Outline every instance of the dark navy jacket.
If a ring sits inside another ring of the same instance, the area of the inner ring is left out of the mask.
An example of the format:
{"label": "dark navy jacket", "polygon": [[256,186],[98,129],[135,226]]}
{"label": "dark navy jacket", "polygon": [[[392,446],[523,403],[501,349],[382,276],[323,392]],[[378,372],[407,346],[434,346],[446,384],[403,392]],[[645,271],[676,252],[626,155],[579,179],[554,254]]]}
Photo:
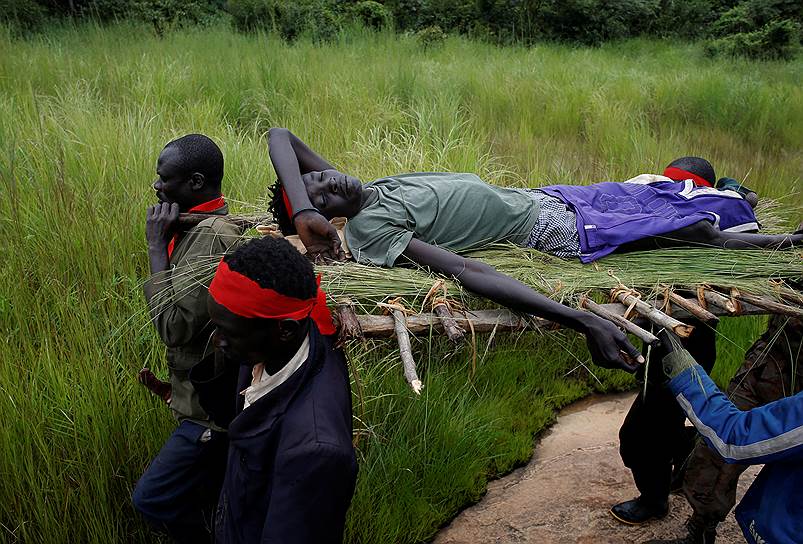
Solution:
{"label": "dark navy jacket", "polygon": [[669,382],[669,386],[679,403],[711,448],[730,463],[765,464],[735,511],[736,518],[748,542],[759,544],[791,544],[803,542],[803,392],[748,411],[740,411],[716,387],[705,372],[698,365],[696,373],[689,368]]}
{"label": "dark navy jacket", "polygon": [[[228,427],[230,444],[226,474],[215,521],[216,543],[326,544],[341,542],[347,512],[356,483],[357,467],[352,441],[352,422],[351,399],[347,367],[342,351],[333,347],[333,338],[322,336],[310,322],[310,356],[288,380],[243,411],[243,395],[237,395],[237,414]],[[237,391],[242,391],[251,384],[251,368],[242,365]]]}

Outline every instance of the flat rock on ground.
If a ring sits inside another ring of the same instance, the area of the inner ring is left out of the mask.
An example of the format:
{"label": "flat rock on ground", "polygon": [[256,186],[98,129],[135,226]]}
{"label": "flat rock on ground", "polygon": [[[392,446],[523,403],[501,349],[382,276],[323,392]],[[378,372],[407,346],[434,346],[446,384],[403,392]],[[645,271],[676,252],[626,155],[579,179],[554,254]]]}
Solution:
{"label": "flat rock on ground", "polygon": [[[618,395],[592,396],[568,407],[559,414],[557,421],[537,445],[531,463],[505,477],[490,483],[486,495],[479,503],[465,510],[448,526],[438,533],[432,544],[523,543],[554,544],[587,543],[636,543],[655,538],[669,538],[685,534],[684,522],[692,511],[683,497],[673,495],[670,500],[670,514],[662,520],[638,527],[627,526],[616,521],[608,512],[612,504],[638,496],[629,471],[624,467],[618,453],[618,430],[636,393]],[[725,543],[745,542],[731,512],[725,523],[720,524],[717,541]],[[742,496],[760,468],[751,466],[740,480],[738,500]]]}

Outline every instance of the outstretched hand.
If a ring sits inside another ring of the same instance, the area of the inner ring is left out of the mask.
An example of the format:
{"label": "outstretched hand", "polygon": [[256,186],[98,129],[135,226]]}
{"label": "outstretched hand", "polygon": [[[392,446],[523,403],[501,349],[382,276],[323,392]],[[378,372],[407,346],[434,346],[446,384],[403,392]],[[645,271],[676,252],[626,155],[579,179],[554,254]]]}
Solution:
{"label": "outstretched hand", "polygon": [[326,259],[340,261],[344,261],[346,257],[341,247],[341,242],[336,228],[322,215],[314,210],[304,210],[294,217],[293,222],[300,239],[306,248],[308,257],[315,262],[318,263]]}
{"label": "outstretched hand", "polygon": [[594,363],[604,368],[621,369],[630,372],[635,372],[640,364],[644,364],[644,359],[638,349],[632,345],[625,334],[615,324],[601,318],[595,318],[588,323],[585,331],[587,344]]}

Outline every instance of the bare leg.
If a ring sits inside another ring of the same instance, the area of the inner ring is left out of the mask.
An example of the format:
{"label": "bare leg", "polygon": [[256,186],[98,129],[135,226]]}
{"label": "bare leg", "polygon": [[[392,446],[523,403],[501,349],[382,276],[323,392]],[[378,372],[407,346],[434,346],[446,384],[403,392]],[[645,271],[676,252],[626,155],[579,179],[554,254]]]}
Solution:
{"label": "bare leg", "polygon": [[759,249],[763,248],[786,249],[798,246],[803,246],[803,233],[771,235],[765,234],[724,232],[717,230],[709,221],[701,221],[690,226],[655,237],[649,237],[622,245],[617,249],[617,253],[679,247],[713,247],[729,249]]}

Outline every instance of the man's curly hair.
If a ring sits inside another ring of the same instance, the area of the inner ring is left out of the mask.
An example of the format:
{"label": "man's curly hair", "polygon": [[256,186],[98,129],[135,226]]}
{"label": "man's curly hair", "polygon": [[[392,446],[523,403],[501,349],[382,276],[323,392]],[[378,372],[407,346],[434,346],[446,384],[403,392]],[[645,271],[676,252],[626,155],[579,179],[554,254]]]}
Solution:
{"label": "man's curly hair", "polygon": [[289,215],[282,194],[282,186],[281,182],[277,180],[274,185],[270,188],[271,194],[269,205],[268,207],[274,219],[278,224],[280,230],[285,236],[298,234]]}
{"label": "man's curly hair", "polygon": [[262,287],[272,289],[284,295],[304,300],[314,297],[317,292],[316,278],[312,264],[286,240],[267,236],[249,241],[224,258],[230,269],[243,275],[254,281]]}
{"label": "man's curly hair", "polygon": [[184,174],[188,176],[194,172],[200,172],[213,187],[220,188],[224,172],[224,158],[222,152],[215,142],[205,135],[199,134],[189,134],[171,141],[164,148],[173,147],[179,151],[179,166]]}
{"label": "man's curly hair", "polygon": [[671,162],[668,166],[681,169],[701,177],[707,181],[713,186],[716,184],[716,177],[714,168],[709,161],[700,157],[689,156],[679,158]]}

